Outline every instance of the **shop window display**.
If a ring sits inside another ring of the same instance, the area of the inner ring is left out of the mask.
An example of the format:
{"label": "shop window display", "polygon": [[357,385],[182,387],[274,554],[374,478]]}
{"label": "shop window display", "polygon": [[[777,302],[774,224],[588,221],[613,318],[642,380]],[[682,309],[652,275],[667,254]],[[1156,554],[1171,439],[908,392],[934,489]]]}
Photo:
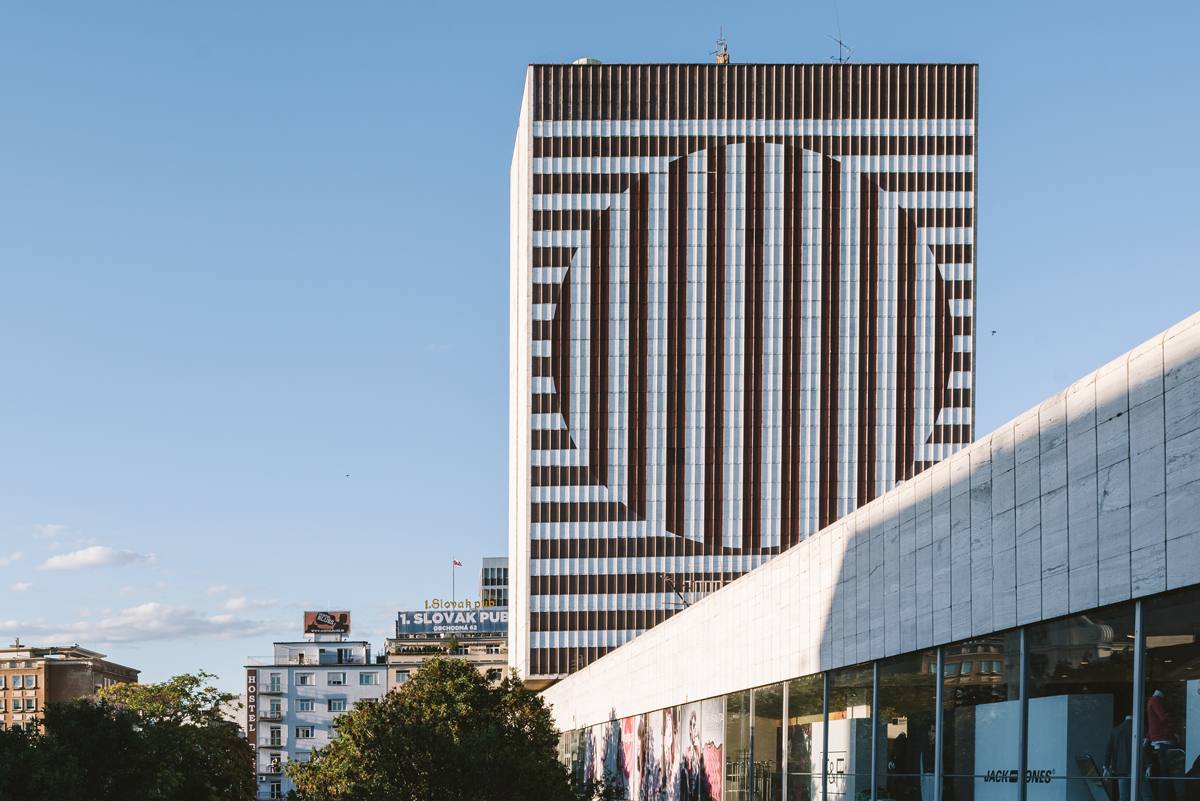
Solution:
{"label": "shop window display", "polygon": [[753,756],[754,788],[754,801],[782,801],[782,773],[784,741],[783,718],[784,685],[777,684],[757,689],[753,692],[754,740]]}
{"label": "shop window display", "polygon": [[1193,589],[1146,601],[1143,615],[1146,647],[1144,705],[1145,736],[1148,745],[1146,762],[1150,775],[1143,798],[1149,795],[1156,801],[1200,801],[1200,641],[1200,591]]}
{"label": "shop window display", "polygon": [[819,749],[814,752],[814,733],[822,729],[824,717],[824,679],[822,673],[803,677],[787,682],[787,746],[785,798],[789,801],[820,801],[821,764],[822,755]]}
{"label": "shop window display", "polygon": [[878,701],[882,735],[886,730],[886,748],[881,756],[882,765],[878,772],[879,798],[897,801],[934,801],[934,778],[936,718],[937,651],[931,650],[880,661],[880,697]]}
{"label": "shop window display", "polygon": [[863,801],[870,798],[871,784],[872,727],[874,702],[873,695],[874,673],[873,664],[833,671],[830,676],[828,723],[828,740],[826,758],[826,796],[829,801]]}
{"label": "shop window display", "polygon": [[1018,784],[1009,781],[1018,764],[1020,675],[1020,633],[1014,631],[944,647],[943,708],[943,801],[1016,801]]}
{"label": "shop window display", "polygon": [[[1128,603],[1031,626],[1027,630],[1030,699],[1028,708],[1027,801],[1097,801],[1103,797],[1128,798],[1128,781],[1105,781],[1103,774],[1106,764],[1115,776],[1128,776],[1128,761],[1120,758],[1120,752],[1129,753],[1131,725],[1123,728],[1132,710],[1134,666],[1134,604]],[[979,801],[987,801],[987,797],[977,794]]]}
{"label": "shop window display", "polygon": [[726,768],[724,784],[725,792],[725,801],[748,801],[751,759],[752,759],[750,730],[751,720],[751,694],[747,692],[726,695],[725,762]]}

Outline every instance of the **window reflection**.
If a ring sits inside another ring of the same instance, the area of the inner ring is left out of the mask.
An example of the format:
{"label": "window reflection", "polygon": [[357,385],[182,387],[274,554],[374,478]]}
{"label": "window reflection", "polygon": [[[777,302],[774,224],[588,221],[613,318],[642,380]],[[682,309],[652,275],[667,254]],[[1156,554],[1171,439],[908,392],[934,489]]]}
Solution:
{"label": "window reflection", "polygon": [[1144,610],[1146,649],[1146,685],[1145,730],[1150,749],[1148,763],[1151,776],[1148,789],[1156,801],[1191,801],[1200,795],[1200,642],[1200,591],[1188,590],[1163,598],[1147,601]]}
{"label": "window reflection", "polygon": [[754,690],[754,801],[781,801],[782,795],[783,733],[783,685],[776,684]]}
{"label": "window reflection", "polygon": [[1017,784],[1008,781],[1018,764],[1020,634],[1014,631],[949,646],[944,649],[943,773],[943,801],[1011,801],[1016,798]]}
{"label": "window reflection", "polygon": [[[1110,740],[1123,743],[1120,728],[1132,710],[1133,675],[1134,604],[1128,603],[1028,627],[1027,632],[1029,647],[1028,800],[1096,801],[1098,792],[1105,795],[1112,789],[1101,779]],[[1118,794],[1128,796],[1128,782],[1118,782]],[[1113,764],[1116,773],[1128,776],[1128,766]]]}
{"label": "window reflection", "polygon": [[882,728],[886,729],[887,747],[884,756],[885,762],[879,773],[880,797],[900,801],[934,801],[934,750],[937,651],[931,650],[883,661],[880,665],[880,696],[879,703]]}
{"label": "window reflection", "polygon": [[823,724],[824,715],[823,708],[824,684],[823,675],[817,674],[796,679],[787,683],[788,701],[788,721],[786,798],[790,801],[813,801],[820,798],[821,771],[819,764],[822,754],[818,749],[814,755],[814,730],[820,730]]}
{"label": "window reflection", "polygon": [[835,671],[830,674],[830,691],[828,737],[826,761],[828,799],[845,799],[870,798],[874,672],[871,664]]}

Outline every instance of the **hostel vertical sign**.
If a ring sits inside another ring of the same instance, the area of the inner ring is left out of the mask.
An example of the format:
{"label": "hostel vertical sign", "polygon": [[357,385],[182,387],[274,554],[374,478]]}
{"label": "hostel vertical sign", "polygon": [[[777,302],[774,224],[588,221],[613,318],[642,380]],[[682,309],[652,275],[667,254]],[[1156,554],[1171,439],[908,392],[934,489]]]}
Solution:
{"label": "hostel vertical sign", "polygon": [[257,669],[248,669],[246,690],[247,720],[246,728],[247,740],[251,749],[253,762],[257,771]]}

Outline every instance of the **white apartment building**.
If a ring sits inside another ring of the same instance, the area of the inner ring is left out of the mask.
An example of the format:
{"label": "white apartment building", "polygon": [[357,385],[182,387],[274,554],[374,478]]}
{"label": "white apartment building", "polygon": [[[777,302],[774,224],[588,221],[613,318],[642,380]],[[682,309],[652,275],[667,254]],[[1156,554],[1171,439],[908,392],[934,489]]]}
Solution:
{"label": "white apartment building", "polygon": [[246,700],[247,736],[254,749],[260,799],[284,798],[293,785],[283,772],[288,761],[307,761],[315,750],[327,745],[337,734],[337,719],[359,701],[376,702],[386,693],[386,665],[372,657],[370,642],[349,640],[348,613],[343,613],[346,619],[345,630],[315,630],[310,623],[305,640],[274,643],[273,655],[248,658]]}

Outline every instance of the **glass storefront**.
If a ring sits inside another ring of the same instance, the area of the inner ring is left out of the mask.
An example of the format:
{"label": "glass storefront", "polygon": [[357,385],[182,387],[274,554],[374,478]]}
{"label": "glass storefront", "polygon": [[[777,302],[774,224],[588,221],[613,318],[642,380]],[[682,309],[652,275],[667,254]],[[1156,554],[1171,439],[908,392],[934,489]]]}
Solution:
{"label": "glass storefront", "polygon": [[1007,781],[1011,771],[1017,770],[1020,678],[1020,636],[1018,632],[1009,632],[945,647],[943,651],[943,801],[1017,801],[1016,784]]}
{"label": "glass storefront", "polygon": [[1018,629],[622,719],[562,735],[559,755],[578,777],[609,779],[624,788],[628,801],[1131,801],[1200,801],[1200,587],[1031,625]]}
{"label": "glass storefront", "polygon": [[824,676],[820,674],[803,677],[787,682],[787,720],[785,749],[787,754],[785,797],[788,801],[819,801],[821,793],[822,772],[821,768],[822,752],[819,747],[814,753],[814,743],[819,743],[824,721]]}

